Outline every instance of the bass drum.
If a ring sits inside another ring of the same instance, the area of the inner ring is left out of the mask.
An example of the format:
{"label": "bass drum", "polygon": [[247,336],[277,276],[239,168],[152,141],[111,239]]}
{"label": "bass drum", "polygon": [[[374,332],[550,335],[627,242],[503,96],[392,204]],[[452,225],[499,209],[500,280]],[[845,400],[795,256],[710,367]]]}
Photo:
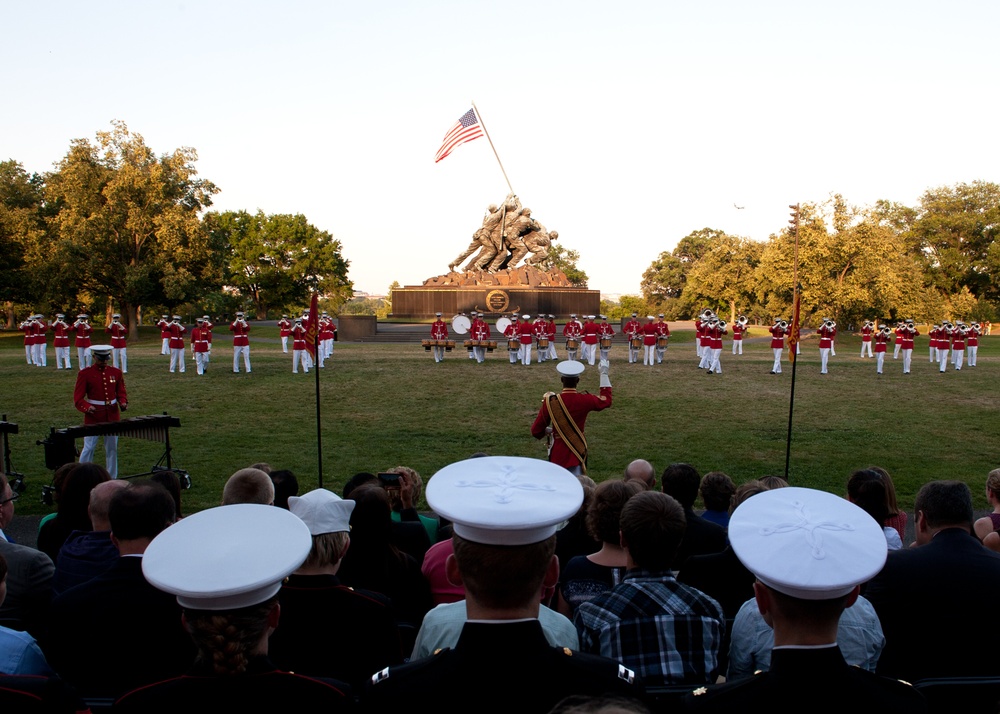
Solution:
{"label": "bass drum", "polygon": [[452,325],[453,330],[458,334],[467,334],[471,326],[471,321],[466,315],[458,315],[453,318]]}
{"label": "bass drum", "polygon": [[495,325],[500,334],[505,334],[506,330],[511,324],[511,320],[506,317],[502,317],[497,320],[496,325]]}

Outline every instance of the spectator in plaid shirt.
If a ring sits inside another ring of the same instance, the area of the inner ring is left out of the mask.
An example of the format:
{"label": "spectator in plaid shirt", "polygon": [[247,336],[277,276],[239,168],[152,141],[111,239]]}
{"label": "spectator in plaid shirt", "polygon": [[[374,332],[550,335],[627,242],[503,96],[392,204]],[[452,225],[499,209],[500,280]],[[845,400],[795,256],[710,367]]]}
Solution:
{"label": "spectator in plaid shirt", "polygon": [[620,521],[622,545],[627,549],[627,573],[623,582],[579,607],[574,618],[580,637],[581,650],[615,659],[634,670],[645,686],[688,683],[703,684],[715,682],[718,656],[725,628],[724,612],[716,601],[699,591],[678,583],[669,566],[685,533],[684,509],[675,499],[663,493],[647,491],[633,496],[623,508]]}

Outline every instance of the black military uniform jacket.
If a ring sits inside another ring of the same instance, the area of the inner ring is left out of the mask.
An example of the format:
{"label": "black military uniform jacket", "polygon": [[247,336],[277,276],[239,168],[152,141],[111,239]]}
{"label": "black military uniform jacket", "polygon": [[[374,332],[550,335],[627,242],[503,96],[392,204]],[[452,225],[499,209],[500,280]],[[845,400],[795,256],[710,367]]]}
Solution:
{"label": "black military uniform jacket", "polygon": [[362,699],[363,708],[369,711],[404,711],[422,703],[447,701],[460,703],[462,707],[478,713],[497,712],[524,714],[547,712],[566,696],[577,694],[594,696],[609,694],[637,698],[643,693],[631,670],[610,659],[550,646],[537,619],[498,623],[467,622],[454,649],[445,649],[428,658],[396,667],[387,668],[373,677]]}

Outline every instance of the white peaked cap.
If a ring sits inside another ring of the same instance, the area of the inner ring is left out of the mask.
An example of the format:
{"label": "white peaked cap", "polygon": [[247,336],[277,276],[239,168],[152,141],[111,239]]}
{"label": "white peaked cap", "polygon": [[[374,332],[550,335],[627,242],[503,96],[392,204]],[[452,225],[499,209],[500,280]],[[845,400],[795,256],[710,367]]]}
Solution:
{"label": "white peaked cap", "polygon": [[520,546],[541,542],[554,534],[559,526],[578,511],[583,501],[583,490],[578,479],[564,468],[546,461],[521,457],[496,456],[470,459],[450,464],[439,471],[429,480],[426,491],[427,502],[435,512],[453,522],[455,535],[470,541],[490,545]]}

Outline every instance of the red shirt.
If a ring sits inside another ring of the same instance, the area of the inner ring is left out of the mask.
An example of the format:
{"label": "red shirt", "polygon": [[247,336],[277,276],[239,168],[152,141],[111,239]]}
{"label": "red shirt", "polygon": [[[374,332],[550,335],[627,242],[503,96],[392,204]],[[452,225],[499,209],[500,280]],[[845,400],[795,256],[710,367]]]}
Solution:
{"label": "red shirt", "polygon": [[[612,403],[612,388],[603,386],[600,390],[600,396],[579,392],[575,389],[562,389],[561,396],[571,417],[583,433],[587,416],[591,411],[598,411],[611,407]],[[581,463],[565,444],[555,431],[553,435],[553,444],[549,454],[549,461],[567,468],[575,467]],[[550,425],[547,406],[543,404],[531,428],[531,433],[534,437],[539,439],[545,436],[546,427]]]}

